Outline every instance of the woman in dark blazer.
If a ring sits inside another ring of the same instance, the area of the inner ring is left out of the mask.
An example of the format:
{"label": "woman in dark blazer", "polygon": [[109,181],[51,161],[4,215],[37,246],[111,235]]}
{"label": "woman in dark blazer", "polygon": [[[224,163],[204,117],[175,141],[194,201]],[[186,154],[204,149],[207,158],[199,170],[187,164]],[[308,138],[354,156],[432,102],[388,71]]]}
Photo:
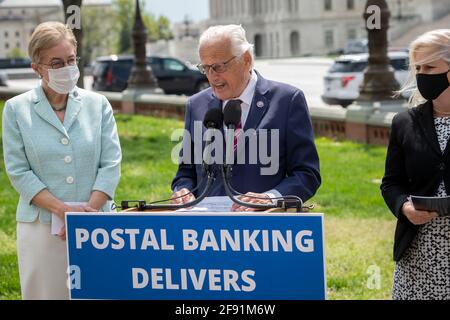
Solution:
{"label": "woman in dark blazer", "polygon": [[408,195],[433,196],[442,197],[450,195],[450,144],[446,144],[450,137],[450,29],[442,29],[429,32],[419,37],[410,45],[410,61],[411,81],[402,90],[411,90],[411,82],[414,89],[410,102],[414,107],[396,115],[392,121],[391,134],[387,154],[385,172],[381,186],[382,194],[387,204],[397,219],[394,244],[394,258],[396,262],[394,274],[393,299],[450,299],[450,217],[440,217],[434,212],[416,210],[408,199]]}

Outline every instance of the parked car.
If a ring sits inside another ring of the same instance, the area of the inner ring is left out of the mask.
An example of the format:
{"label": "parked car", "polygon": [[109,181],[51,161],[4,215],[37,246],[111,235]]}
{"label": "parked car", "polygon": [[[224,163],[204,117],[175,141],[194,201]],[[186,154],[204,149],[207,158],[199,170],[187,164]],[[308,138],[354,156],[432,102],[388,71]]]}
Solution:
{"label": "parked car", "polygon": [[[346,107],[354,102],[359,95],[360,86],[364,78],[364,71],[368,65],[368,54],[363,53],[361,54],[344,55],[336,59],[324,79],[324,93],[321,98],[326,104],[335,105],[339,105]],[[396,80],[402,85],[407,80],[408,74],[408,67],[409,61],[407,52],[400,51],[398,52],[389,52],[388,56],[395,73]]]}
{"label": "parked car", "polygon": [[[148,63],[152,70],[155,77],[157,78],[159,87],[167,94],[181,94],[190,95],[201,91],[209,86],[206,76],[199,71],[185,64],[177,59],[169,57],[149,56],[147,59]],[[93,89],[99,91],[110,91],[121,92],[127,88],[127,82],[130,75],[134,60],[134,56],[114,56],[100,57],[96,59],[93,72]]]}
{"label": "parked car", "polygon": [[366,39],[357,39],[353,40],[349,40],[344,50],[344,54],[351,54],[368,53],[368,40]]}
{"label": "parked car", "polygon": [[0,69],[7,69],[26,68],[31,68],[31,60],[28,58],[1,58],[0,61]]}
{"label": "parked car", "polygon": [[0,72],[0,86],[7,86],[7,84],[6,83],[8,78],[5,72],[1,71]]}

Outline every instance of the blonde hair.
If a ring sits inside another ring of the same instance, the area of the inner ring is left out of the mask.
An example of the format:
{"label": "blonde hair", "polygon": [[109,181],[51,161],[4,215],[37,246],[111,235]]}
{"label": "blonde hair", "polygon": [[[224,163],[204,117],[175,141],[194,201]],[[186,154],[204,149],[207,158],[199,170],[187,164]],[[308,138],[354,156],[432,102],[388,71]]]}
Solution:
{"label": "blonde hair", "polygon": [[[416,78],[417,73],[416,68],[416,64],[426,64],[441,59],[445,61],[450,65],[450,29],[439,29],[430,31],[420,36],[410,44],[409,51],[409,74],[407,82],[403,86],[397,93],[399,95],[403,93],[411,93],[409,100],[410,106],[415,106],[425,102],[426,101],[421,95],[417,87]],[[430,54],[426,58],[419,61],[416,60],[416,54],[426,52]]]}
{"label": "blonde hair", "polygon": [[229,39],[231,43],[232,49],[234,55],[239,56],[248,51],[250,53],[252,60],[252,65],[254,58],[253,51],[254,45],[249,43],[246,38],[246,32],[242,26],[234,24],[228,25],[222,25],[212,26],[202,33],[199,40],[199,49],[205,44],[211,42],[223,39]]}
{"label": "blonde hair", "polygon": [[77,45],[77,41],[71,29],[66,25],[60,22],[49,21],[39,24],[35,29],[31,36],[28,48],[28,53],[30,58],[34,63],[38,63],[40,59],[41,52],[55,46],[63,40],[68,40],[76,49]]}

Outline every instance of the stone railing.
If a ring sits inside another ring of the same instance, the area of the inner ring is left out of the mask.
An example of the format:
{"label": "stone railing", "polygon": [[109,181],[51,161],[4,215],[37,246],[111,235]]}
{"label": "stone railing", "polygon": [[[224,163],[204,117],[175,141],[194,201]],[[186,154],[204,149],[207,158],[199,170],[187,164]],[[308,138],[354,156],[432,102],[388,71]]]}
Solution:
{"label": "stone railing", "polygon": [[[346,109],[339,107],[317,107],[311,106],[309,109],[313,123],[314,132],[316,136],[323,136],[340,140],[349,140],[364,143],[372,144],[387,145],[389,139],[390,127],[392,119],[396,112],[388,109],[384,110],[382,107],[377,109],[363,108],[353,105]],[[122,93],[110,92],[100,92],[108,99],[116,113],[148,115],[159,117],[165,117],[183,120],[184,116],[185,104],[188,98],[184,96],[179,96],[155,94],[142,94],[133,99],[132,103],[124,101]],[[6,100],[23,92],[21,89],[14,89],[6,87],[0,87],[0,100]]]}

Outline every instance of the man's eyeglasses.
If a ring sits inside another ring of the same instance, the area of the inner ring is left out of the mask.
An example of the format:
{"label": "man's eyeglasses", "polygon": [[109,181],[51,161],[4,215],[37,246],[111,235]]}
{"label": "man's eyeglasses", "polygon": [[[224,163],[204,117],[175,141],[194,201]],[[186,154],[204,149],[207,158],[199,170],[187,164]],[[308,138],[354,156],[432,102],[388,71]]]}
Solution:
{"label": "man's eyeglasses", "polygon": [[213,65],[198,64],[197,67],[202,74],[206,74],[209,73],[210,69],[217,73],[222,73],[226,71],[227,71],[227,64],[237,57],[238,56],[233,56],[233,57],[226,61],[225,62],[212,64]]}
{"label": "man's eyeglasses", "polygon": [[52,60],[50,64],[40,63],[38,64],[49,66],[53,69],[57,69],[65,67],[66,63],[69,66],[73,66],[78,64],[80,60],[80,57],[74,57],[76,58],[71,58],[67,60],[67,62],[61,59],[56,59]]}

